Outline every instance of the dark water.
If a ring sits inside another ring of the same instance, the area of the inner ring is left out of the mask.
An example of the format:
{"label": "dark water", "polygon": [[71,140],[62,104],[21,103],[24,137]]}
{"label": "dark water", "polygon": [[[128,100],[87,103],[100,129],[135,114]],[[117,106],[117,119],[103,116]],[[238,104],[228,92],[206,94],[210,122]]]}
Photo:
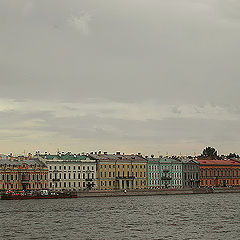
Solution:
{"label": "dark water", "polygon": [[161,196],[105,198],[62,199],[11,201],[0,201],[0,239],[110,239],[205,239],[240,239],[240,194],[234,194],[195,195],[173,196]]}

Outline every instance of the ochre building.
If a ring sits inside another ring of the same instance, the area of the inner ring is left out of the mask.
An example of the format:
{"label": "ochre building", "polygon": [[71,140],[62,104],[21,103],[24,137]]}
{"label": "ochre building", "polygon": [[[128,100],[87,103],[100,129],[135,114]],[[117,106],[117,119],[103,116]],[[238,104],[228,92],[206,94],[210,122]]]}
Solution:
{"label": "ochre building", "polygon": [[129,155],[121,154],[118,152],[115,154],[109,154],[105,153],[91,154],[91,157],[97,160],[97,185],[99,190],[107,190],[142,189],[147,189],[147,160],[140,155],[141,154],[135,155]]}

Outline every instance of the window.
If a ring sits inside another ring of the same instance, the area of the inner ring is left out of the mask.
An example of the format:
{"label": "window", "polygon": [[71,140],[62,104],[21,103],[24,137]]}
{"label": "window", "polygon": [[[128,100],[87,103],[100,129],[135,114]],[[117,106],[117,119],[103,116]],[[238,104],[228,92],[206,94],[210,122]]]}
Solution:
{"label": "window", "polygon": [[69,182],[69,187],[71,187],[71,182]]}
{"label": "window", "polygon": [[69,166],[68,169],[71,170],[71,166]]}
{"label": "window", "polygon": [[71,179],[71,173],[69,173],[69,179]]}

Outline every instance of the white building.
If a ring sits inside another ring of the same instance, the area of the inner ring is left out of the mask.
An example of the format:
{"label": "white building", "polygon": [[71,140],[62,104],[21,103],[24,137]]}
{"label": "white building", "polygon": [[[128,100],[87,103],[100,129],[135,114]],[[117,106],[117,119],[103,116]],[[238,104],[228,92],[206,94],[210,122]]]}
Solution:
{"label": "white building", "polygon": [[57,155],[53,155],[45,153],[46,154],[37,154],[40,160],[44,162],[47,166],[49,171],[49,189],[56,190],[75,190],[79,191],[89,189],[97,189],[96,182],[97,184],[96,177],[96,160],[92,159],[90,156],[86,155],[67,153],[58,153]]}

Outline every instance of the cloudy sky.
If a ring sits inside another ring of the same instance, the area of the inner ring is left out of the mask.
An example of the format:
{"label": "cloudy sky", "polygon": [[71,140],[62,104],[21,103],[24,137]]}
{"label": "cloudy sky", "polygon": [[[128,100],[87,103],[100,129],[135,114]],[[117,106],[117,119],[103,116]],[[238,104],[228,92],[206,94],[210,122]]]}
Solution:
{"label": "cloudy sky", "polygon": [[38,150],[54,152],[58,149],[62,151],[84,152],[101,150],[111,152],[119,151],[127,153],[160,154],[187,154],[200,153],[205,146],[209,145],[218,149],[220,153],[240,152],[240,95],[240,0],[232,0],[100,0],[83,1],[79,0],[0,0],[0,152],[5,153],[11,152],[20,153]]}

